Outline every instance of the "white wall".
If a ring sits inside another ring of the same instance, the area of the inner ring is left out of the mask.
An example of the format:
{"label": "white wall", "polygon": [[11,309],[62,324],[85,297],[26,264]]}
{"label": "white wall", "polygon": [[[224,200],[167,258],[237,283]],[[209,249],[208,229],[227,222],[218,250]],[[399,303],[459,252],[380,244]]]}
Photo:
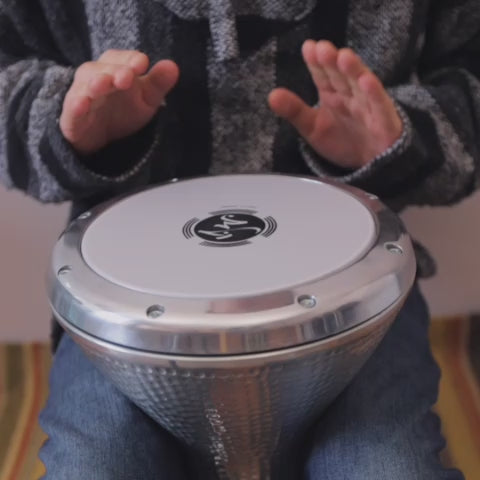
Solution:
{"label": "white wall", "polygon": [[50,316],[46,298],[45,275],[49,259],[50,251],[62,229],[68,213],[67,206],[44,206],[15,191],[7,191],[0,186],[0,303],[1,307],[0,326],[0,341],[31,340],[44,340],[48,338]]}
{"label": "white wall", "polygon": [[438,267],[438,275],[432,279],[422,282],[422,288],[430,303],[432,314],[437,315],[446,315],[458,313],[480,312],[480,192],[454,207],[438,208],[411,209],[405,213],[403,217],[411,234],[428,247],[436,259]]}
{"label": "white wall", "polygon": [[[48,336],[50,317],[46,297],[44,277],[51,248],[63,228],[67,215],[67,206],[43,206],[16,192],[6,190],[0,187],[0,303],[1,307],[0,328],[0,340],[45,340]],[[435,279],[423,282],[423,288],[429,300],[433,314],[447,314],[480,310],[480,226],[479,216],[480,206],[480,194],[454,208],[430,209],[412,209],[403,216],[411,232],[433,252],[438,259],[439,273]]]}

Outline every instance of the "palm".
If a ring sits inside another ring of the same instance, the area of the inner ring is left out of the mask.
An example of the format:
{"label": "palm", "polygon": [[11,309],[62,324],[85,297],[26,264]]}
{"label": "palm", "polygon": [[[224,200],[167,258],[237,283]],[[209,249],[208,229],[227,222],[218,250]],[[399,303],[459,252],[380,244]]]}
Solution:
{"label": "palm", "polygon": [[144,125],[148,123],[155,113],[156,109],[146,103],[143,98],[141,86],[136,78],[133,86],[129,89],[125,91],[119,91],[112,93],[108,96],[98,100],[91,110],[86,116],[83,128],[83,134],[84,138],[88,139],[92,145],[105,145],[110,142],[130,135],[141,129]]}
{"label": "palm", "polygon": [[65,137],[79,153],[89,154],[97,151],[111,142],[135,133],[148,123],[162,104],[166,95],[178,80],[178,67],[173,62],[166,60],[156,63],[147,74],[149,61],[146,56],[138,52],[110,50],[104,53],[97,62],[86,62],[77,70],[74,81],[65,99],[60,122],[61,131]]}
{"label": "palm", "polygon": [[303,52],[304,58],[318,91],[320,103],[318,108],[309,107],[298,97],[286,89],[277,89],[270,95],[270,104],[273,111],[291,122],[315,151],[333,163],[343,167],[356,168],[365,164],[388,148],[401,134],[402,122],[392,101],[379,81],[352,51],[346,49],[339,52],[329,42],[305,42]]}
{"label": "palm", "polygon": [[[384,126],[378,121],[378,117],[372,114],[369,109],[364,109],[356,98],[343,98],[338,94],[331,94],[332,98],[327,98],[330,94],[323,94],[323,106],[316,111],[313,130],[307,140],[318,153],[328,159],[334,159],[337,164],[346,167],[355,167],[357,158],[362,163],[366,163],[391,145],[391,140]],[[331,107],[332,104],[340,107]]]}

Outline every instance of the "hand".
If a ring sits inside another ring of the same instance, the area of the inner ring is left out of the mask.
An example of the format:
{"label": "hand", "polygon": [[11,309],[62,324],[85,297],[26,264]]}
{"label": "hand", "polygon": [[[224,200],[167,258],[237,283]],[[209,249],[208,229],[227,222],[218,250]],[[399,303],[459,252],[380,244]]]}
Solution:
{"label": "hand", "polygon": [[60,128],[64,136],[80,154],[91,154],[113,141],[137,132],[149,122],[163,102],[166,95],[176,84],[179,74],[178,67],[174,62],[167,60],[158,61],[148,72],[149,60],[145,54],[135,51],[108,50],[96,61],[84,63],[77,69],[72,86],[66,94],[60,119]]}
{"label": "hand", "polygon": [[380,81],[351,49],[337,49],[328,41],[315,42],[309,39],[303,45],[302,54],[318,91],[320,106],[316,108],[309,107],[293,92],[281,88],[273,90],[269,97],[269,104],[273,111],[290,122],[318,154],[339,166],[347,168],[358,168],[365,165],[392,145],[401,135],[403,126],[394,104]]}

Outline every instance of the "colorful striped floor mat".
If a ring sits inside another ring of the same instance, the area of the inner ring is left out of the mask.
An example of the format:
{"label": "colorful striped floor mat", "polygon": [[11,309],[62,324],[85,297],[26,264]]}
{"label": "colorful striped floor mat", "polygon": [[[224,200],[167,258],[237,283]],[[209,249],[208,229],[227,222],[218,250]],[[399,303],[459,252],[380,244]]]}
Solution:
{"label": "colorful striped floor mat", "polygon": [[37,458],[38,449],[44,440],[44,436],[37,424],[37,416],[47,396],[47,381],[51,358],[50,351],[48,345],[30,344],[24,345],[0,345],[0,480],[32,480],[40,478],[43,472],[43,466]]}
{"label": "colorful striped floor mat", "polygon": [[[436,408],[442,418],[444,431],[448,441],[448,450],[444,454],[447,462],[460,468],[464,471],[467,480],[479,480],[480,474],[480,317],[459,317],[444,319],[433,323],[431,333],[433,350],[443,374],[440,390],[440,399]],[[37,452],[45,437],[38,427],[36,419],[47,393],[47,379],[50,362],[50,353],[47,345],[31,344],[27,345],[0,345],[0,480],[38,480],[44,470],[37,457]]]}

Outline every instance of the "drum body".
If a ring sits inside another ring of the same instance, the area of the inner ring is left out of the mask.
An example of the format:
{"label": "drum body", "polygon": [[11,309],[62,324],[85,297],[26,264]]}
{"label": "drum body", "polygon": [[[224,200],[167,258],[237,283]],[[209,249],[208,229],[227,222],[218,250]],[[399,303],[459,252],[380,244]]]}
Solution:
{"label": "drum body", "polygon": [[297,461],[306,433],[327,405],[345,388],[382,339],[403,304],[414,281],[415,263],[410,241],[399,219],[375,198],[363,192],[305,178],[270,175],[242,175],[189,180],[150,189],[110,203],[80,217],[65,231],[54,250],[49,282],[51,305],[56,316],[95,364],[128,397],[187,447],[198,478],[226,480],[278,480],[300,478]]}

